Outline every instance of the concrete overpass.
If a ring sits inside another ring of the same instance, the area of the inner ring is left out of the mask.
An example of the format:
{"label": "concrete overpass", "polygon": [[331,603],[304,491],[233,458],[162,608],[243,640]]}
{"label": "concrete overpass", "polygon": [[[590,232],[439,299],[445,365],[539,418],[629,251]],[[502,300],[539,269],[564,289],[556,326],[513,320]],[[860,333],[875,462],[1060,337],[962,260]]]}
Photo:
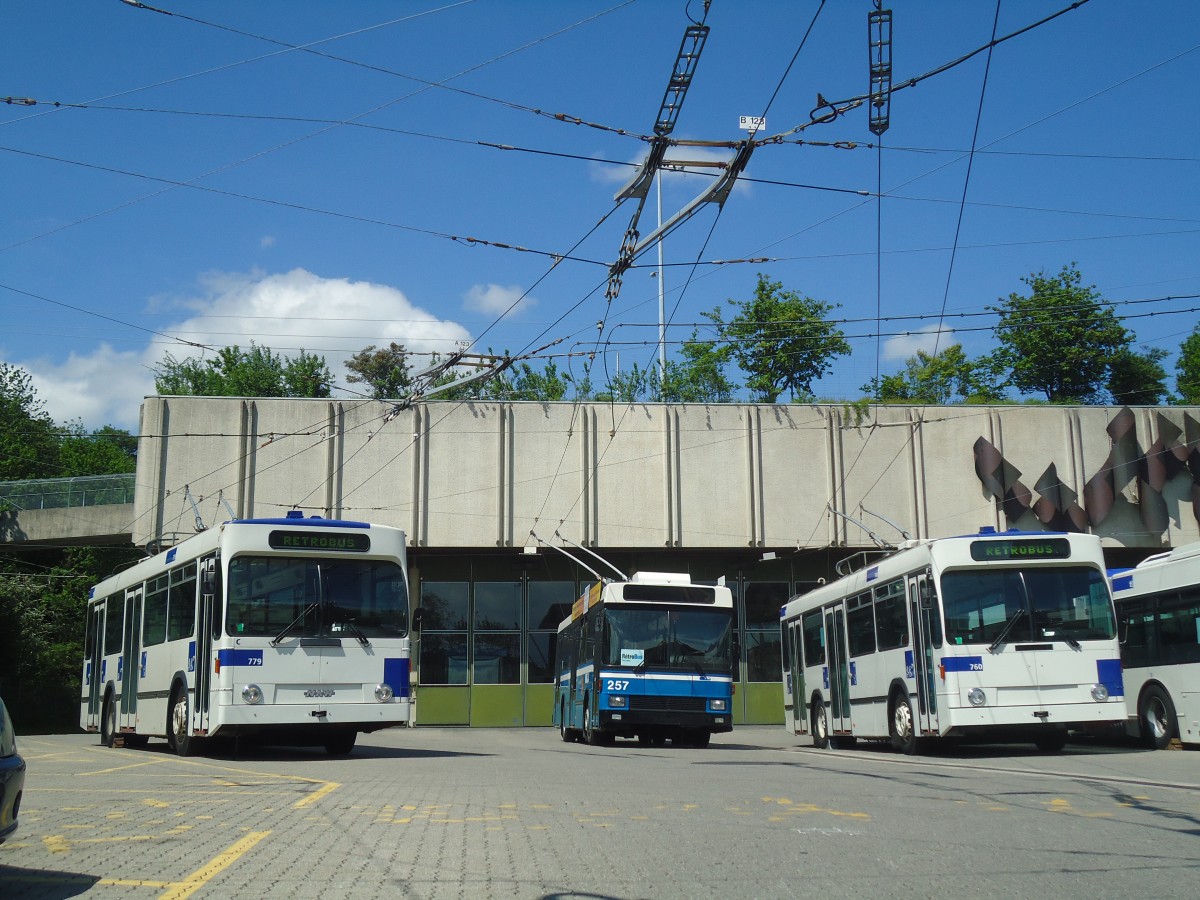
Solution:
{"label": "concrete overpass", "polygon": [[130,474],[71,478],[0,482],[0,546],[39,546],[119,545],[131,543],[134,520],[135,475]]}

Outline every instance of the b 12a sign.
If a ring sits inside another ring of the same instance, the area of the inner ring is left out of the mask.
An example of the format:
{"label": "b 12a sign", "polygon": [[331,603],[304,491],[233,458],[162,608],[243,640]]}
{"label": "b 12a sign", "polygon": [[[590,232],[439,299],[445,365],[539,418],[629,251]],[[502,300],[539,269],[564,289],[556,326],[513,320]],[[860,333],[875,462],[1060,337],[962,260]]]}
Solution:
{"label": "b 12a sign", "polygon": [[754,133],[760,130],[765,130],[766,126],[766,121],[765,117],[749,116],[739,116],[739,127],[744,130]]}

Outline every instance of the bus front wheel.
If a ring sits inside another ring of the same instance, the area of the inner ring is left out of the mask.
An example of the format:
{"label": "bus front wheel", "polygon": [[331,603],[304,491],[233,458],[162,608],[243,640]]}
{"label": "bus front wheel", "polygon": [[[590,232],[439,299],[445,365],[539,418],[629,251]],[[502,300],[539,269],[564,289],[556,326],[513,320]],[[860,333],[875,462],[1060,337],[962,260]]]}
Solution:
{"label": "bus front wheel", "polygon": [[116,706],[112,690],[106,693],[103,705],[101,721],[100,741],[101,745],[107,748],[112,748],[115,742],[116,728]]}
{"label": "bus front wheel", "polygon": [[1158,750],[1167,749],[1176,731],[1176,720],[1173,704],[1167,692],[1156,685],[1152,685],[1143,693],[1138,705],[1138,718],[1141,737],[1146,746]]}
{"label": "bus front wheel", "polygon": [[810,717],[811,721],[810,728],[814,747],[818,749],[825,749],[829,747],[829,738],[827,714],[823,700],[817,700],[812,704]]}
{"label": "bus front wheel", "polygon": [[890,723],[890,735],[893,748],[907,755],[912,755],[916,753],[918,743],[915,731],[915,719],[912,708],[911,701],[906,697],[896,694],[893,698],[891,706]]}
{"label": "bus front wheel", "polygon": [[566,713],[566,707],[565,702],[560,705],[559,717],[560,721],[559,725],[560,731],[560,736],[563,742],[572,743],[574,738],[571,730],[568,725]]}
{"label": "bus front wheel", "polygon": [[169,746],[180,756],[189,756],[193,748],[193,741],[189,731],[190,714],[187,688],[182,686],[177,686],[173,691],[168,709],[169,720],[167,725],[168,741]]}
{"label": "bus front wheel", "polygon": [[583,725],[584,737],[587,744],[591,746],[598,746],[603,743],[601,734],[594,726],[591,708],[590,698],[585,702],[584,709],[584,721]]}
{"label": "bus front wheel", "polygon": [[352,730],[340,731],[334,736],[328,737],[323,744],[328,755],[335,756],[345,756],[351,753],[355,745],[357,736],[357,732]]}

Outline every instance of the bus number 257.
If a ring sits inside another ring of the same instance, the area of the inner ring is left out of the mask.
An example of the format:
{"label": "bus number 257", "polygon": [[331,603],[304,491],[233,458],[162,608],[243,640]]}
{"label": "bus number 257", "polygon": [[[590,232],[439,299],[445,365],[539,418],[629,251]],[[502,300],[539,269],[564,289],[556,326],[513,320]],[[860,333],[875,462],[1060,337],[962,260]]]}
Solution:
{"label": "bus number 257", "polygon": [[605,683],[605,691],[624,691],[628,689],[630,682],[626,680],[620,680],[608,679]]}

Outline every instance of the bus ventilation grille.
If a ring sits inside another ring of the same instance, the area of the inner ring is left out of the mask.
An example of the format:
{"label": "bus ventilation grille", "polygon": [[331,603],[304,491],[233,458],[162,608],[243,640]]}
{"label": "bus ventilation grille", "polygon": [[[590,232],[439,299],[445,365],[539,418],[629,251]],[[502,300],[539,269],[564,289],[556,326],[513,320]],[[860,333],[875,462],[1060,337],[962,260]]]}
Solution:
{"label": "bus ventilation grille", "polygon": [[704,712],[706,708],[706,699],[701,697],[663,696],[631,696],[630,701],[631,710],[648,711],[689,711]]}

